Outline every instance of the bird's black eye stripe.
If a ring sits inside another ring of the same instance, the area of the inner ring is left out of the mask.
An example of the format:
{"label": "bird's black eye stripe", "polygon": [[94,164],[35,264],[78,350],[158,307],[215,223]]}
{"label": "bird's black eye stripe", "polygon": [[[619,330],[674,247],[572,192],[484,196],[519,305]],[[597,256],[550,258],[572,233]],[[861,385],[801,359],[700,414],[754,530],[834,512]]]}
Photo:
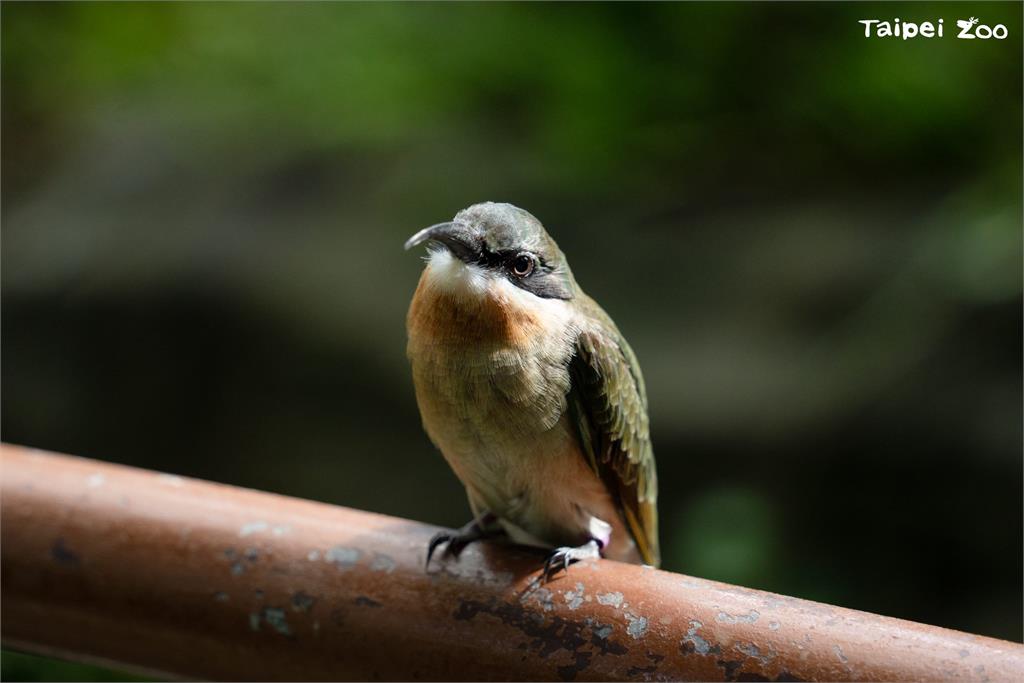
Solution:
{"label": "bird's black eye stripe", "polygon": [[478,259],[478,265],[489,268],[493,268],[498,267],[504,264],[507,254],[499,252],[494,252],[484,249],[481,253]]}
{"label": "bird's black eye stripe", "polygon": [[519,278],[527,278],[536,273],[549,271],[545,263],[536,255],[530,252],[509,250],[495,251],[484,250],[480,255],[477,261],[479,265],[489,268],[503,268],[509,273]]}

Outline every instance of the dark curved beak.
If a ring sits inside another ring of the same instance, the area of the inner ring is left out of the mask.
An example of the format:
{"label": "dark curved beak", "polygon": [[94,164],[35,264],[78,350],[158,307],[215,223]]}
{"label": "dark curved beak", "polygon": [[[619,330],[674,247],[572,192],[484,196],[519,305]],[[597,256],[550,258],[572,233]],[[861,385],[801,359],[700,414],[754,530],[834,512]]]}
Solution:
{"label": "dark curved beak", "polygon": [[475,261],[481,253],[481,239],[479,234],[463,223],[455,222],[446,222],[431,226],[419,231],[406,241],[404,248],[408,250],[425,242],[430,241],[438,243],[444,246],[456,256],[462,260],[468,262]]}

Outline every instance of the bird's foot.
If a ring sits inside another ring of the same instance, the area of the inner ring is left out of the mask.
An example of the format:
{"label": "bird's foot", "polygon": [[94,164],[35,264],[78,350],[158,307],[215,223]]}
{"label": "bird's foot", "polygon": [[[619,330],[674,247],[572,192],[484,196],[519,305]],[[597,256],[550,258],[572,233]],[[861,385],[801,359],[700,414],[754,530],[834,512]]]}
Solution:
{"label": "bird's foot", "polygon": [[587,543],[577,547],[561,547],[556,549],[550,554],[545,562],[542,574],[543,581],[547,582],[562,569],[567,571],[570,564],[577,561],[588,559],[600,559],[603,545],[599,540],[592,540]]}
{"label": "bird's foot", "polygon": [[446,544],[445,553],[457,557],[466,546],[473,542],[502,534],[501,528],[492,528],[496,518],[492,514],[488,513],[478,518],[473,520],[456,531],[446,531],[435,534],[429,542],[425,566],[429,566],[430,561],[437,548],[442,544]]}

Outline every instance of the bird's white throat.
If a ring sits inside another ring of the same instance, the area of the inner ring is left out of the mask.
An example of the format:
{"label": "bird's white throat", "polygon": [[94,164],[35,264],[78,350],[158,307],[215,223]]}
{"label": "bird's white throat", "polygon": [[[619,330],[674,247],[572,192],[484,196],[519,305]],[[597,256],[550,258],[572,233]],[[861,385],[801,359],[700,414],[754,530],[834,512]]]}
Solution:
{"label": "bird's white throat", "polygon": [[489,289],[493,286],[495,278],[483,268],[474,264],[468,264],[455,256],[447,249],[442,247],[434,247],[429,250],[427,258],[429,281],[432,286],[463,299],[474,302],[480,302],[487,296]]}

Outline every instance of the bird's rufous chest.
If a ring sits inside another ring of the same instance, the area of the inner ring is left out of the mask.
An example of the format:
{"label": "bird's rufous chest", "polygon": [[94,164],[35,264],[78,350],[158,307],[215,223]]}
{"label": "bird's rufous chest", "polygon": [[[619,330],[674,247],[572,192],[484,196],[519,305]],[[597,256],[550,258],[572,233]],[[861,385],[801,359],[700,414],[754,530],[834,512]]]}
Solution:
{"label": "bird's rufous chest", "polygon": [[470,296],[441,287],[431,281],[429,269],[424,272],[408,313],[408,354],[412,367],[415,390],[425,429],[462,480],[507,478],[508,470],[523,466],[522,458],[544,450],[545,442],[554,438],[565,439],[553,429],[565,412],[569,381],[568,364],[572,351],[571,310],[556,316],[551,309],[564,303],[541,303],[536,311],[506,292],[496,291]]}

